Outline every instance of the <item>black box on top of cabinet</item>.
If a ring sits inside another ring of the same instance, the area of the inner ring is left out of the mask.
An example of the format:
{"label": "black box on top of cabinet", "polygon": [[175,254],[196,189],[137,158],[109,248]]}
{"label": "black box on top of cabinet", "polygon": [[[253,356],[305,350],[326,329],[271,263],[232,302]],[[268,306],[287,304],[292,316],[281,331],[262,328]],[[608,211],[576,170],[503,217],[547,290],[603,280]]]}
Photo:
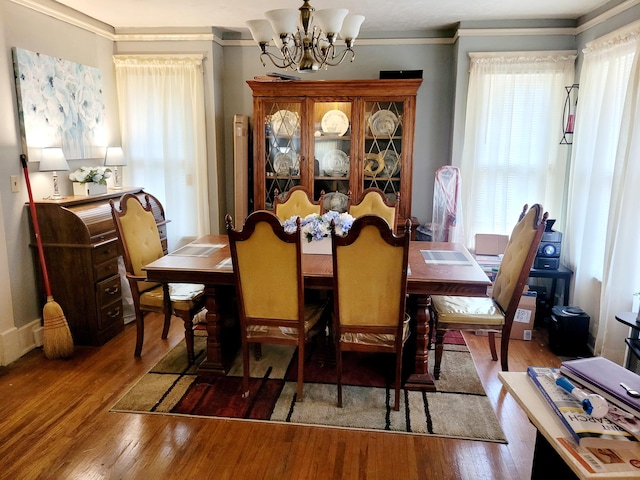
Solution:
{"label": "black box on top of cabinet", "polygon": [[549,322],[549,344],[551,349],[556,355],[571,356],[583,356],[588,354],[588,340],[589,322],[590,318],[580,307],[562,306],[553,306],[551,316]]}

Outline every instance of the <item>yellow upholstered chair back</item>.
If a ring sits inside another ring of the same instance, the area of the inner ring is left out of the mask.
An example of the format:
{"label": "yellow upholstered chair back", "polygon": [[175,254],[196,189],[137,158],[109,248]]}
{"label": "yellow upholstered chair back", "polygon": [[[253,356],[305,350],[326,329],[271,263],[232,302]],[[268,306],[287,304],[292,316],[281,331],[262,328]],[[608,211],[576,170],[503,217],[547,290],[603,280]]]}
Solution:
{"label": "yellow upholstered chair back", "polygon": [[397,220],[397,211],[400,199],[397,193],[395,204],[392,206],[387,203],[385,195],[380,189],[371,187],[365,190],[362,200],[357,204],[351,204],[351,197],[349,197],[349,204],[348,211],[355,219],[364,215],[376,215],[386,220],[391,229],[395,232]]}
{"label": "yellow upholstered chair back", "polygon": [[296,186],[289,190],[283,200],[280,200],[278,195],[276,194],[274,202],[274,207],[275,215],[283,222],[296,214],[302,218],[310,214],[322,214],[322,208],[323,194],[318,202],[313,202],[310,198],[309,192],[303,186]]}
{"label": "yellow upholstered chair back", "polygon": [[[124,195],[120,204],[121,213],[115,217],[118,223],[124,255],[125,267],[130,274],[137,276],[146,276],[143,267],[164,255],[156,221],[149,205],[145,208],[137,197],[133,195]],[[143,292],[159,285],[159,283],[143,281],[137,281],[138,291]]]}
{"label": "yellow upholstered chair back", "polygon": [[535,204],[526,212],[527,206],[525,205],[521,218],[514,228],[510,237],[493,286],[492,296],[503,312],[515,312],[530,269],[546,224],[546,213],[543,218],[542,206]]}
{"label": "yellow upholstered chair back", "polygon": [[[298,244],[282,240],[274,230],[274,226],[270,223],[265,221],[255,222],[253,232],[244,240],[235,243],[237,262],[237,273],[242,294],[245,314],[248,318],[276,318],[297,321],[298,317],[298,289],[300,272],[297,257]],[[249,226],[245,222],[245,229]]]}
{"label": "yellow upholstered chair back", "polygon": [[341,325],[363,325],[398,326],[399,299],[402,299],[406,281],[406,267],[403,244],[396,245],[387,243],[378,226],[372,224],[364,226],[353,243],[338,247],[336,252],[337,278],[337,294],[339,317]]}

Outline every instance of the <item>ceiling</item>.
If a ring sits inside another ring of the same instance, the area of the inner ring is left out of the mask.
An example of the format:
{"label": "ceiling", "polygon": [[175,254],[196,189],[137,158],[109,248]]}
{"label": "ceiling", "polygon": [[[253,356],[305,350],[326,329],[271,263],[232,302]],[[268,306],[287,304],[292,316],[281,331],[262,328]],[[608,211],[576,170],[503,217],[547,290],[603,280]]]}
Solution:
{"label": "ceiling", "polygon": [[[393,32],[431,30],[450,28],[460,21],[495,20],[560,19],[575,19],[606,4],[608,0],[404,0],[310,0],[311,5],[317,9],[337,7],[348,8],[351,13],[364,15],[366,19],[361,32]],[[116,28],[189,27],[214,27],[238,31],[244,31],[246,19],[264,18],[264,11],[279,8],[298,8],[303,3],[299,0],[270,0],[264,3],[253,0],[57,0],[58,2]]]}

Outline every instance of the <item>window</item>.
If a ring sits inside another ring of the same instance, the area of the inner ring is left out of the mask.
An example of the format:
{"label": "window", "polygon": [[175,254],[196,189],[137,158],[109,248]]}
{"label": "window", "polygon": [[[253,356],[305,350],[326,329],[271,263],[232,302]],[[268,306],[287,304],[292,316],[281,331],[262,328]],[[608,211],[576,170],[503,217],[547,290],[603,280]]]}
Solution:
{"label": "window", "polygon": [[565,86],[573,84],[575,55],[562,53],[516,52],[505,54],[470,54],[471,62],[463,153],[460,168],[462,180],[462,203],[467,247],[473,248],[472,240],[476,233],[510,234],[524,204],[540,203],[555,218],[561,216],[564,197],[567,156],[566,146],[560,146],[562,110],[566,93]]}

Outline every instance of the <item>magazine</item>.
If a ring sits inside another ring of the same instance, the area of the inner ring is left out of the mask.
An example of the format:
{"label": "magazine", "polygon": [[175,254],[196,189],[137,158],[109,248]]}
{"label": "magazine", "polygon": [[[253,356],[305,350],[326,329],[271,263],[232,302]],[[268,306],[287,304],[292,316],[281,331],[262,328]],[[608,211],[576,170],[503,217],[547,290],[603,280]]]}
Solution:
{"label": "magazine", "polygon": [[576,443],[582,447],[599,447],[612,448],[617,445],[627,445],[633,442],[638,442],[637,438],[615,423],[609,418],[595,418],[584,412],[580,400],[556,384],[555,377],[560,374],[559,369],[547,367],[528,367],[527,374],[558,416]]}
{"label": "magazine", "polygon": [[612,447],[585,447],[577,445],[570,437],[565,438],[557,438],[558,443],[589,473],[599,474],[610,473],[629,473],[633,475],[626,478],[640,478],[640,444],[631,442],[627,446],[623,446],[619,443]]}

